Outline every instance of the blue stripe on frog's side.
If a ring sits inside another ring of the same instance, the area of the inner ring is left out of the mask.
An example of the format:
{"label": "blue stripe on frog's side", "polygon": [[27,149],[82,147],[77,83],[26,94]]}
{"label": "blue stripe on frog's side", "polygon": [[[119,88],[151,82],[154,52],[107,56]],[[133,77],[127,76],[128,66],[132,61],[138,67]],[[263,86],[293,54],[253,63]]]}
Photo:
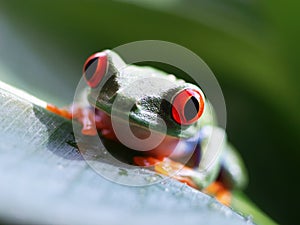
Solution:
{"label": "blue stripe on frog's side", "polygon": [[184,140],[181,141],[176,148],[181,152],[181,155],[186,156],[190,156],[190,158],[186,164],[188,166],[195,169],[199,166],[201,159],[201,154],[202,156],[201,149],[201,135],[199,131],[194,137]]}

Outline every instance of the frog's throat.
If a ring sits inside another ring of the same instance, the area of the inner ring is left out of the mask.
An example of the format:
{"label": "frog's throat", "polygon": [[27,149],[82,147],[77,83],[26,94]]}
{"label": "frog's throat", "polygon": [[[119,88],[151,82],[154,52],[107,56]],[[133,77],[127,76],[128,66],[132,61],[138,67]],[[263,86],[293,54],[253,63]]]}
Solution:
{"label": "frog's throat", "polygon": [[[195,148],[199,141],[198,134],[191,138],[187,139],[176,137],[161,133],[155,130],[149,130],[149,129],[134,123],[130,122],[130,129],[134,136],[139,139],[143,139],[147,138],[150,134],[150,132],[155,132],[156,137],[162,140],[159,145],[148,151],[144,154],[148,154],[152,156],[177,158],[185,156],[189,156]],[[102,110],[96,109],[96,116],[101,116],[101,121],[95,124],[104,137],[119,142],[111,121],[111,118],[109,114]],[[118,123],[118,126],[126,123],[124,120],[118,117],[114,123]],[[127,146],[125,147],[131,148],[131,146]],[[110,135],[104,135],[108,133]]]}

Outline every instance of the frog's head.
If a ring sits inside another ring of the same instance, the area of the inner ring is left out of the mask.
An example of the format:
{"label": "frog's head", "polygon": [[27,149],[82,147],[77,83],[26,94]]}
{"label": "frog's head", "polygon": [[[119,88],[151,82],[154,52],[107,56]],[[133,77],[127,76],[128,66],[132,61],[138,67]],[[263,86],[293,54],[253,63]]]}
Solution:
{"label": "frog's head", "polygon": [[129,118],[131,126],[138,127],[146,130],[150,128],[159,132],[163,130],[162,119],[166,126],[167,135],[175,137],[189,138],[194,136],[200,128],[201,124],[206,123],[207,119],[205,115],[206,108],[205,98],[203,93],[200,88],[194,85],[178,79],[159,70],[149,67],[144,67],[131,65],[127,65],[115,52],[107,50],[95,54],[88,58],[84,66],[83,73],[90,90],[88,99],[93,106],[111,115],[113,110],[117,112],[118,117],[125,120]]}

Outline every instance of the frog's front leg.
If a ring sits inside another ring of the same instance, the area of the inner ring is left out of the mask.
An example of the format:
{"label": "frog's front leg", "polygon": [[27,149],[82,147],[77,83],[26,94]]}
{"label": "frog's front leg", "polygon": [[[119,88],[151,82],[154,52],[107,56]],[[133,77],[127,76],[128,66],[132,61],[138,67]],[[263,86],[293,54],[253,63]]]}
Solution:
{"label": "frog's front leg", "polygon": [[217,200],[225,205],[230,205],[231,201],[231,192],[226,188],[224,184],[219,181],[215,181],[211,183],[208,187],[204,188],[204,189],[195,182],[194,179],[204,179],[202,174],[195,170],[180,163],[174,161],[166,157],[161,159],[150,157],[142,157],[134,157],[134,164],[141,166],[154,166],[154,170],[158,173],[171,177],[196,189],[200,190],[209,195],[214,196]]}
{"label": "frog's front leg", "polygon": [[228,205],[228,207],[231,203],[232,196],[231,192],[222,182],[218,181],[214,181],[207,187],[203,189],[203,192],[208,194],[209,195],[213,196],[220,202],[225,205]]}
{"label": "frog's front leg", "polygon": [[64,108],[60,108],[56,106],[48,103],[46,109],[54,113],[67,119],[74,119],[78,121],[78,122],[82,124],[82,129],[81,131],[83,135],[94,136],[98,134],[98,131],[101,132],[102,136],[109,139],[114,140],[116,139],[115,133],[113,131],[110,118],[108,115],[101,111],[92,107],[88,104],[78,106],[80,105],[73,104],[72,106]]}
{"label": "frog's front leg", "polygon": [[166,157],[164,157],[160,159],[149,156],[150,157],[138,156],[137,156],[133,158],[134,163],[139,166],[145,166],[149,167],[150,166],[154,166],[154,170],[158,173],[171,177],[179,181],[197,189],[197,185],[191,178],[187,176],[189,174],[194,172],[191,168],[187,167],[180,163],[174,161]]}
{"label": "frog's front leg", "polygon": [[225,205],[230,205],[231,201],[231,193],[222,182],[218,181],[212,182],[209,186],[204,189],[195,182],[194,179],[204,179],[202,174],[195,170],[180,163],[174,161],[168,158],[164,158],[160,159],[151,157],[143,157],[139,156],[134,158],[134,164],[141,166],[154,166],[154,170],[158,173],[171,177],[196,189],[203,191],[203,192],[216,198],[220,202]]}
{"label": "frog's front leg", "polygon": [[67,119],[71,119],[73,118],[72,111],[71,112],[69,108],[59,108],[56,106],[52,104],[48,103],[47,102],[46,109],[51,112]]}
{"label": "frog's front leg", "polygon": [[82,107],[76,106],[74,103],[71,107],[65,108],[60,108],[56,106],[48,103],[46,109],[54,113],[67,119],[75,119],[79,121],[83,126],[82,129],[82,133],[85,135],[93,136],[97,134],[97,131],[95,123],[95,114],[91,108],[89,107]]}

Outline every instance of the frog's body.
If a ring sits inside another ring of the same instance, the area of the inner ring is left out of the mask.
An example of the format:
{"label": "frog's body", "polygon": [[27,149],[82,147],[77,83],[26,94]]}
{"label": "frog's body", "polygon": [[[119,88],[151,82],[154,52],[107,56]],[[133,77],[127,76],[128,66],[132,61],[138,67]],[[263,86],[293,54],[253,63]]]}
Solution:
{"label": "frog's body", "polygon": [[[87,135],[95,135],[99,130],[103,137],[123,142],[127,147],[137,150],[144,147],[144,142],[128,141],[126,135],[124,140],[115,132],[114,125],[123,129],[128,118],[130,125],[130,131],[139,139],[148,138],[150,130],[155,138],[160,139],[161,143],[146,151],[140,151],[133,160],[136,165],[145,166],[156,164],[155,168],[157,172],[172,176],[177,179],[216,196],[223,202],[228,204],[228,190],[244,187],[247,181],[243,164],[237,152],[224,140],[220,146],[222,152],[211,167],[203,172],[201,165],[202,157],[208,147],[208,141],[214,129],[217,133],[225,134],[223,130],[216,125],[213,109],[208,101],[205,101],[205,97],[200,88],[192,84],[187,83],[163,72],[150,67],[142,67],[131,65],[126,65],[116,53],[109,50],[92,55],[86,62],[84,68],[84,76],[89,86],[84,94],[85,106],[78,107],[74,116],[83,123],[83,133]],[[178,168],[183,166],[179,161],[189,155],[189,160],[180,172],[176,173]],[[171,171],[164,169],[167,164]],[[95,109],[91,111],[91,106]]]}

